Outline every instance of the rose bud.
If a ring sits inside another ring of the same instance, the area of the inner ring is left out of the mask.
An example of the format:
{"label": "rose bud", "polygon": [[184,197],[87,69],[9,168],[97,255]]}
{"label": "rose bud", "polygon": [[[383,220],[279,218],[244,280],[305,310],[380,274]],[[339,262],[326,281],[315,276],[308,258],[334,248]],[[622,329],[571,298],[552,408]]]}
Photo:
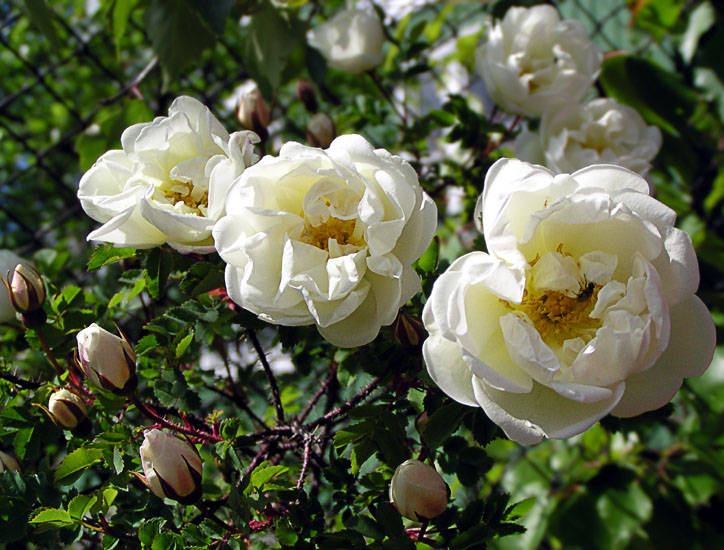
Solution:
{"label": "rose bud", "polygon": [[48,409],[53,420],[59,427],[72,430],[75,435],[83,435],[89,431],[90,427],[90,422],[86,415],[86,408],[82,398],[66,389],[59,389],[51,395],[49,400]]}
{"label": "rose bud", "polygon": [[257,133],[262,140],[268,137],[267,127],[270,123],[271,113],[258,87],[255,86],[241,95],[237,107],[236,113],[237,119],[244,127]]}
{"label": "rose bud", "polygon": [[161,498],[171,498],[183,504],[191,504],[198,500],[202,493],[201,481],[203,469],[201,459],[197,451],[192,445],[177,437],[156,429],[145,432],[144,441],[140,449],[140,455],[145,477],[148,485],[152,492]]}
{"label": "rose bud", "polygon": [[45,285],[41,275],[33,268],[24,264],[17,264],[11,277],[8,273],[8,280],[2,280],[8,291],[11,304],[16,311],[22,314],[22,319],[24,324],[31,327],[45,324],[46,316],[42,308],[46,296]]}
{"label": "rose bud", "polygon": [[440,514],[446,509],[450,492],[449,488],[440,475],[433,467],[417,460],[407,460],[398,466],[392,479],[389,492],[390,499],[393,505],[398,511],[403,516],[416,521],[428,520]]}
{"label": "rose bud", "polygon": [[409,348],[419,347],[428,335],[421,320],[417,317],[403,311],[400,311],[396,320],[392,327],[394,338],[403,346]]}
{"label": "rose bud", "polygon": [[[9,278],[17,265],[26,261],[9,250],[0,250],[0,278],[5,284],[5,273]],[[0,291],[0,322],[14,320],[17,312],[11,303],[9,295],[11,292],[9,288],[7,293]]]}
{"label": "rose bud", "polygon": [[336,136],[336,131],[334,123],[329,116],[323,113],[317,113],[310,118],[306,128],[306,136],[308,143],[312,146],[327,149]]}
{"label": "rose bud", "polygon": [[121,331],[122,339],[94,323],[77,334],[78,352],[76,362],[83,372],[97,385],[119,395],[126,395],[132,392],[137,387],[136,366],[136,356],[131,344]]}
{"label": "rose bud", "polygon": [[303,104],[306,110],[311,113],[315,113],[318,108],[318,104],[315,90],[312,84],[304,80],[299,80],[296,86],[296,93],[298,98]]}
{"label": "rose bud", "polygon": [[4,452],[0,451],[0,472],[11,471],[15,471],[20,473],[22,471],[19,464],[15,458],[8,454]]}

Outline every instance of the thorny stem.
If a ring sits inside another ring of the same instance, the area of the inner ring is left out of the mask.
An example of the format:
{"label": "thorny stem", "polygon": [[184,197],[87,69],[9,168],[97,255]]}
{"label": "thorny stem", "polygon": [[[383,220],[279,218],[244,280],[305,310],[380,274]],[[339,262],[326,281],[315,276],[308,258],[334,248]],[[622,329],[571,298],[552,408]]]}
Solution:
{"label": "thorny stem", "polygon": [[0,378],[4,379],[18,386],[23,389],[36,389],[42,386],[42,383],[33,381],[25,380],[14,375],[9,373],[4,372],[0,372]]}
{"label": "thorny stem", "polygon": [[327,425],[356,405],[367,397],[378,385],[380,381],[380,377],[376,377],[358,394],[350,400],[321,417],[312,422],[307,426],[310,428],[314,428],[320,425]]}
{"label": "thorny stem", "polygon": [[216,435],[176,424],[170,422],[154,411],[139,399],[137,395],[133,394],[129,396],[130,401],[146,416],[160,425],[169,429],[183,434],[193,438],[202,439],[208,442],[217,442],[224,441],[224,439]]}
{"label": "thorny stem", "polygon": [[305,479],[308,473],[311,451],[311,447],[313,439],[311,435],[312,434],[308,434],[304,446],[302,467],[300,473],[296,486],[299,491],[303,488]]}
{"label": "thorny stem", "polygon": [[276,410],[277,422],[280,424],[286,424],[285,416],[281,400],[279,389],[274,375],[265,353],[260,343],[256,334],[253,330],[247,330],[246,333],[253,345],[258,355],[264,370],[270,386],[273,400]]}
{"label": "thorny stem", "polygon": [[332,383],[336,376],[338,366],[337,363],[333,363],[331,367],[331,371],[324,383],[315,394],[304,410],[300,415],[298,419],[299,423],[303,423],[308,415],[321,397],[327,390],[330,384]]}
{"label": "thorny stem", "polygon": [[44,352],[55,369],[58,375],[60,376],[64,373],[64,369],[60,366],[51,350],[50,349],[47,343],[42,327],[38,327],[35,329],[38,340]]}

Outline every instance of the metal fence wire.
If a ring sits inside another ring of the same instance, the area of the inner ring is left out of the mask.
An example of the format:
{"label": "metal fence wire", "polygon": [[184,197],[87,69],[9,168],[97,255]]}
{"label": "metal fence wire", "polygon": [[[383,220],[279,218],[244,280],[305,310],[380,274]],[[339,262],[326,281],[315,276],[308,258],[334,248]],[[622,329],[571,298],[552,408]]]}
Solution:
{"label": "metal fence wire", "polygon": [[[0,5],[0,144],[0,247],[28,253],[65,242],[71,247],[83,241],[93,222],[82,215],[76,194],[83,159],[78,155],[77,142],[81,136],[97,141],[98,153],[118,146],[119,128],[113,128],[113,139],[105,137],[107,114],[119,110],[124,97],[141,97],[154,113],[162,114],[174,96],[189,92],[211,107],[245,75],[237,44],[225,35],[205,57],[200,67],[185,75],[169,89],[164,89],[162,76],[140,17],[133,16],[123,37],[122,48],[116,45],[110,18],[99,2],[74,2],[69,0],[50,3],[57,40],[53,41],[38,31],[18,5],[9,1]],[[639,49],[649,47],[651,43],[632,43],[627,27],[631,14],[625,1],[568,0],[558,3],[562,14],[583,21],[595,41],[605,50],[617,48]]]}

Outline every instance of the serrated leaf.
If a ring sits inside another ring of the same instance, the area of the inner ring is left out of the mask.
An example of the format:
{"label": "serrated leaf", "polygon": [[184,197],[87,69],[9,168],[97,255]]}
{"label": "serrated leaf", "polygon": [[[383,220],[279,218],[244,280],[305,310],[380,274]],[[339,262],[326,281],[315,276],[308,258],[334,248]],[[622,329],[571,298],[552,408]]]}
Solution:
{"label": "serrated leaf", "polygon": [[90,271],[109,264],[119,261],[123,259],[132,257],[136,255],[136,248],[116,248],[110,244],[104,244],[94,249],[89,260],[87,269]]}
{"label": "serrated leaf", "polygon": [[[103,451],[100,449],[81,447],[67,455],[63,461],[58,467],[55,472],[55,482],[64,484],[75,480],[75,474],[79,474],[92,465],[102,460]],[[70,479],[72,475],[74,479]]]}
{"label": "serrated leaf", "polygon": [[67,511],[53,508],[41,508],[29,521],[29,523],[40,526],[37,531],[43,532],[55,528],[70,526],[76,524],[76,522]]}
{"label": "serrated leaf", "polygon": [[137,356],[141,356],[146,354],[151,351],[157,349],[159,345],[158,341],[155,335],[146,335],[137,342],[134,348],[134,350]]}

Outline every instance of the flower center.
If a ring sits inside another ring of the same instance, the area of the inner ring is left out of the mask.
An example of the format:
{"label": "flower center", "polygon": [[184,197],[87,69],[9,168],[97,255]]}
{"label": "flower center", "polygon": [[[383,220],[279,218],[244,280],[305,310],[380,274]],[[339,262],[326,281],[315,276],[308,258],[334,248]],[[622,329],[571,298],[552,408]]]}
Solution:
{"label": "flower center", "polygon": [[570,296],[563,292],[551,290],[538,291],[534,290],[526,290],[521,304],[513,308],[526,314],[544,341],[562,346],[564,341],[573,338],[580,337],[587,341],[593,337],[600,326],[600,320],[589,317],[595,305],[600,285],[584,282],[576,295]]}
{"label": "flower center", "polygon": [[183,214],[190,214],[200,216],[206,216],[208,204],[208,189],[199,186],[195,186],[192,181],[184,182],[173,180],[169,180],[160,184],[156,189],[153,195],[153,199],[160,203],[170,205],[174,211]]}
{"label": "flower center", "polygon": [[320,225],[314,226],[305,218],[305,225],[299,240],[306,243],[329,252],[329,240],[334,238],[339,246],[350,245],[360,248],[364,244],[361,240],[354,237],[354,233],[356,225],[356,219],[344,220],[331,216]]}

